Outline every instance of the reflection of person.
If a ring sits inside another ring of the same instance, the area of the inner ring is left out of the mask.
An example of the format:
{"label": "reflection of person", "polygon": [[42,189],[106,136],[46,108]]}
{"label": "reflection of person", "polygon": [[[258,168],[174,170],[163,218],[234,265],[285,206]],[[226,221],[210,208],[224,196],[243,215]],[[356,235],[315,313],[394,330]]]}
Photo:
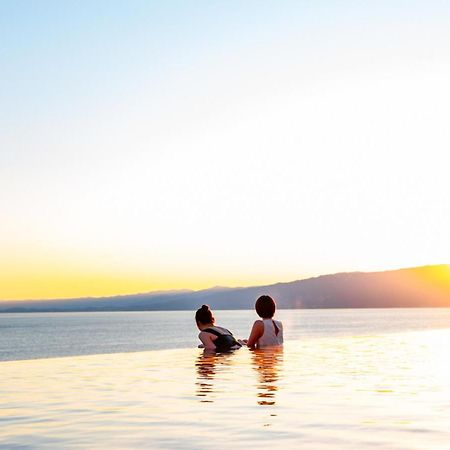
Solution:
{"label": "reflection of person", "polygon": [[278,389],[277,382],[279,378],[279,369],[282,362],[283,354],[283,347],[279,346],[278,347],[274,347],[259,349],[254,349],[252,352],[252,363],[254,368],[258,374],[257,396],[259,405],[275,405],[275,394]]}
{"label": "reflection of person", "polygon": [[204,398],[209,397],[214,393],[214,378],[218,369],[219,364],[226,366],[230,363],[229,359],[232,354],[231,352],[227,353],[217,353],[209,351],[205,349],[205,350],[202,354],[198,356],[196,363],[197,375],[197,391],[196,395],[203,398],[200,402],[212,402],[213,400]]}
{"label": "reflection of person", "polygon": [[215,319],[208,305],[202,305],[202,307],[196,311],[195,317],[198,329],[200,330],[199,337],[202,343],[199,347],[212,351],[223,352],[239,348],[241,345],[234,337],[230,331],[225,328],[221,327],[215,325]]}
{"label": "reflection of person", "polygon": [[245,342],[249,348],[260,348],[272,346],[279,346],[283,344],[283,326],[281,322],[273,319],[276,309],[276,303],[269,295],[263,295],[258,298],[255,304],[256,311],[262,320],[256,320],[254,323],[248,340],[243,342]]}

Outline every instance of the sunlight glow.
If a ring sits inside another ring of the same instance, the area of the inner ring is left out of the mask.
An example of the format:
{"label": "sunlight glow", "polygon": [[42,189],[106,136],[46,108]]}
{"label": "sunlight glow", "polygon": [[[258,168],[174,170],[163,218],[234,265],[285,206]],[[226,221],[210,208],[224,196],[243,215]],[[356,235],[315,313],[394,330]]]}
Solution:
{"label": "sunlight glow", "polygon": [[[439,2],[428,2],[426,11],[418,4],[410,5],[407,13],[395,2],[347,6],[289,3],[285,9],[234,4],[233,15],[226,4],[199,6],[139,5],[135,11],[111,4],[109,19],[100,20],[95,6],[74,7],[64,4],[18,12],[12,4],[0,18],[7,50],[0,58],[5,68],[0,161],[2,219],[0,223],[0,299],[47,298],[128,293],[161,289],[262,284],[342,271],[389,269],[450,262],[449,179],[446,161],[450,140],[447,121],[450,114],[450,45],[447,22],[448,8]],[[32,66],[34,76],[24,78]]]}

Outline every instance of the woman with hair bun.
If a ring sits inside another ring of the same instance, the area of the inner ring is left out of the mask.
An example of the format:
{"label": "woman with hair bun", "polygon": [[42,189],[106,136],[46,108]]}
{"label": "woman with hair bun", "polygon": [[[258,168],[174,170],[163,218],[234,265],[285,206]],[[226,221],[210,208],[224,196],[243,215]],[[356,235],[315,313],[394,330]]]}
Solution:
{"label": "woman with hair bun", "polygon": [[199,331],[200,329],[199,338],[202,344],[198,347],[219,352],[229,351],[241,347],[241,345],[234,337],[230,331],[225,328],[221,327],[215,325],[215,319],[209,306],[207,305],[201,305],[203,306],[196,311],[195,318]]}

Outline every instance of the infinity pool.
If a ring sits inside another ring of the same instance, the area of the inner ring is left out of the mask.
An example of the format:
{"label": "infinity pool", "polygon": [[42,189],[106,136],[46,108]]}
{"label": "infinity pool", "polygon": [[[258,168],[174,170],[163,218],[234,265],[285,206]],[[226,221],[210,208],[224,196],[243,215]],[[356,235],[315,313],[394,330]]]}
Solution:
{"label": "infinity pool", "polygon": [[232,354],[215,355],[205,354],[200,349],[167,350],[4,362],[0,362],[0,448],[87,448],[181,448],[202,449],[221,448],[338,448],[441,449],[450,447],[450,329],[353,337],[318,338],[287,342],[283,351],[252,351],[241,349]]}

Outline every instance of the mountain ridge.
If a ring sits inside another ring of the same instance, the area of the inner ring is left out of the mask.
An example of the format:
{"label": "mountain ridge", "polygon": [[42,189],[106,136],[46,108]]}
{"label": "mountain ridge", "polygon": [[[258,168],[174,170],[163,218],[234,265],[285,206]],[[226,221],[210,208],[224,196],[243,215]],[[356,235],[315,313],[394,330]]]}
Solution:
{"label": "mountain ridge", "polygon": [[371,272],[344,272],[320,275],[308,278],[259,286],[238,287],[234,288],[219,286],[196,291],[187,289],[120,295],[105,297],[91,297],[45,300],[0,301],[0,313],[13,312],[135,311],[193,310],[198,308],[202,303],[208,303],[214,309],[245,309],[252,308],[256,297],[262,294],[273,295],[280,309],[303,308],[350,308],[405,307],[450,307],[450,265],[440,264]]}

